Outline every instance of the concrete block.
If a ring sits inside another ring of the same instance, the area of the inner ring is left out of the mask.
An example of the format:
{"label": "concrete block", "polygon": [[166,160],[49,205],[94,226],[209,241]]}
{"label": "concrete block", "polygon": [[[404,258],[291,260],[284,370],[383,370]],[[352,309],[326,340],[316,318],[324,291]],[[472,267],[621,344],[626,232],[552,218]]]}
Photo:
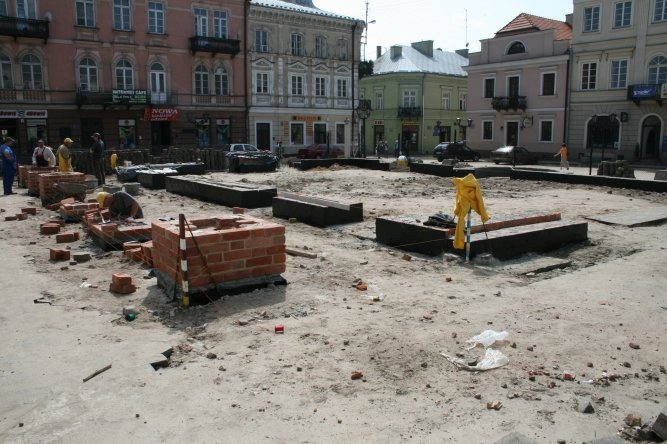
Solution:
{"label": "concrete block", "polygon": [[329,159],[303,159],[293,164],[294,167],[303,171],[320,167],[328,168],[335,164],[346,166],[352,166],[363,169],[377,170],[384,171],[388,171],[390,164],[386,162],[382,162],[378,159],[364,158],[331,158]]}
{"label": "concrete block", "polygon": [[667,170],[659,170],[655,172],[654,180],[659,181],[667,181]]}
{"label": "concrete block", "polygon": [[175,176],[179,174],[177,170],[171,169],[167,169],[163,170],[145,170],[137,172],[137,180],[143,187],[151,189],[165,189],[165,178],[168,176]]}
{"label": "concrete block", "polygon": [[437,227],[431,227],[397,219],[380,217],[376,219],[376,238],[379,243],[404,250],[434,256],[451,249],[451,241],[449,238],[449,230]]}
{"label": "concrete block", "polygon": [[112,194],[116,192],[121,191],[121,187],[120,186],[112,185],[108,185],[106,184],[102,187],[104,192],[110,193]]}
{"label": "concrete block", "polygon": [[538,444],[537,441],[531,439],[517,432],[512,432],[494,443],[495,444]]}
{"label": "concrete block", "polygon": [[653,432],[657,435],[663,440],[667,440],[667,407],[665,407],[659,415],[653,424],[652,427]]}
{"label": "concrete block", "polygon": [[418,163],[411,163],[409,166],[411,172],[413,172],[441,177],[453,177],[454,170],[453,166],[449,165],[436,164]]}
{"label": "concrete block", "polygon": [[343,203],[323,198],[292,193],[281,192],[279,196],[275,197],[272,204],[273,216],[285,219],[295,218],[302,222],[319,227],[325,227],[333,225],[363,221],[363,203]]}
{"label": "concrete block", "polygon": [[81,263],[86,262],[91,260],[91,253],[80,252],[78,253],[73,253],[72,255],[72,259],[78,263]]}
{"label": "concrete block", "polygon": [[572,184],[582,184],[598,186],[613,187],[658,192],[667,192],[667,181],[643,180],[628,178],[601,176],[596,176],[569,174],[564,174],[556,172],[536,171],[531,170],[513,169],[510,174],[510,179],[521,180],[538,180],[549,181]]}
{"label": "concrete block", "polygon": [[204,178],[182,177],[165,177],[166,190],[170,192],[195,198],[203,201],[210,202],[232,207],[253,208],[267,207],[271,206],[273,197],[277,196],[277,191],[275,187],[248,184],[244,183],[229,183],[217,182],[211,179]]}

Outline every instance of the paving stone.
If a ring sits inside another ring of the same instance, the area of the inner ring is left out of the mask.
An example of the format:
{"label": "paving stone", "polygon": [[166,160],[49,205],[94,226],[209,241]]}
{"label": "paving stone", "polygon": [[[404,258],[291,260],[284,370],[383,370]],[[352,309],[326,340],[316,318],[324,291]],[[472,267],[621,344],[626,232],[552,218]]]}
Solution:
{"label": "paving stone", "polygon": [[495,444],[538,444],[537,441],[531,439],[517,432],[512,432],[494,443]]}

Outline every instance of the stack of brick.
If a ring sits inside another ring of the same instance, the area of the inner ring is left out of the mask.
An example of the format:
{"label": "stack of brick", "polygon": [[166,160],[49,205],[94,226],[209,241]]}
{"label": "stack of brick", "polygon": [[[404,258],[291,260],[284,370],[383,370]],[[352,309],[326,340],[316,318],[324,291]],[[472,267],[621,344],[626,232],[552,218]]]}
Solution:
{"label": "stack of brick", "polygon": [[152,254],[153,245],[152,241],[141,242],[135,241],[132,241],[123,243],[123,250],[127,258],[132,261],[141,262],[145,263],[147,266],[152,267],[153,265]]}
{"label": "stack of brick", "polygon": [[[190,292],[214,286],[233,283],[241,285],[248,280],[259,280],[277,276],[285,271],[285,226],[246,215],[237,215],[188,221],[193,228],[194,237],[186,230],[186,250],[188,269],[188,280]],[[152,256],[159,284],[165,288],[182,285],[182,277],[178,268],[179,246],[179,232],[178,221],[153,222],[153,247]]]}
{"label": "stack of brick", "polygon": [[85,176],[83,173],[75,172],[55,172],[51,173],[38,174],[38,179],[39,195],[44,206],[59,201],[63,198],[63,191],[57,189],[54,185],[61,183],[73,183],[80,184],[84,190],[85,188]]}
{"label": "stack of brick", "polygon": [[132,293],[136,291],[136,286],[132,282],[132,276],[122,273],[116,273],[112,275],[112,281],[110,285],[109,291],[122,294],[128,294]]}
{"label": "stack of brick", "polygon": [[79,203],[81,202],[67,203],[63,204],[63,200],[58,206],[58,210],[62,218],[66,220],[71,222],[78,221],[82,220],[87,211],[99,209],[99,205],[97,202],[93,203]]}
{"label": "stack of brick", "polygon": [[39,183],[38,179],[40,174],[56,172],[56,167],[48,167],[40,168],[31,166],[27,166],[25,171],[27,172],[27,182],[28,194],[34,196],[38,196],[40,193],[39,187]]}

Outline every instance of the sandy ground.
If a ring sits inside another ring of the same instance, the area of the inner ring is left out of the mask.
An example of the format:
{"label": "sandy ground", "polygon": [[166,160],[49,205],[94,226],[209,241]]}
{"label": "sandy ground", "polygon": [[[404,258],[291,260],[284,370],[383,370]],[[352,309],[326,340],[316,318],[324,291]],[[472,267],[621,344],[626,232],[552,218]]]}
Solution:
{"label": "sandy ground", "polygon": [[[84,236],[71,249],[94,253],[91,262],[74,265],[49,262],[48,248],[56,245],[53,236],[39,236],[39,224],[56,214],[44,209],[24,222],[0,222],[0,247],[2,251],[0,337],[0,442],[57,442],[202,442],[377,443],[398,442],[492,443],[514,430],[543,443],[578,443],[616,434],[630,412],[650,423],[667,404],[664,368],[667,363],[667,287],[665,226],[626,228],[589,221],[589,242],[556,250],[549,257],[572,263],[565,269],[525,274],[549,259],[543,255],[530,255],[489,267],[465,264],[453,256],[424,257],[381,246],[374,241],[374,219],[381,215],[405,215],[423,219],[437,211],[452,213],[455,193],[450,179],[400,172],[379,172],[342,168],[302,172],[286,167],[275,173],[241,175],[215,172],[216,179],[276,185],[280,189],[364,203],[365,222],[323,229],[287,222],[287,246],[317,252],[317,259],[289,256],[284,276],[289,284],[226,298],[213,304],[183,310],[169,300],[142,266],[125,260],[121,252],[103,252]],[[667,194],[492,178],[480,180],[489,212],[494,215],[531,211],[561,212],[565,219],[578,220],[588,216],[627,210],[650,212],[653,207],[667,205]],[[467,339],[488,329],[509,332],[507,341],[497,346],[509,359],[509,365],[483,373],[459,370],[440,354],[459,354],[469,361],[484,355],[483,347],[468,350]],[[159,191],[143,190],[140,199],[147,218],[228,214],[231,209]],[[132,296],[117,296],[107,291],[112,272],[129,272],[140,287]],[[38,201],[19,189],[19,194],[0,198],[2,218]],[[386,297],[380,303],[352,287],[357,278],[375,284]],[[170,367],[155,370],[148,364],[169,347],[175,347]],[[122,308],[132,303],[142,310],[134,322],[122,319]],[[591,415],[576,411],[581,400],[590,400],[595,410]],[[248,210],[247,214],[271,219],[271,208]],[[110,363],[113,368],[84,383],[82,379]],[[487,409],[487,402],[501,401],[500,410]],[[273,334],[276,323],[284,325],[284,335]],[[612,383],[601,379],[604,372],[617,376]],[[565,371],[577,375],[574,381],[561,379]],[[362,372],[362,379],[351,380],[352,372]],[[653,173],[637,172],[638,177],[649,178]],[[32,302],[39,297],[53,305]]]}

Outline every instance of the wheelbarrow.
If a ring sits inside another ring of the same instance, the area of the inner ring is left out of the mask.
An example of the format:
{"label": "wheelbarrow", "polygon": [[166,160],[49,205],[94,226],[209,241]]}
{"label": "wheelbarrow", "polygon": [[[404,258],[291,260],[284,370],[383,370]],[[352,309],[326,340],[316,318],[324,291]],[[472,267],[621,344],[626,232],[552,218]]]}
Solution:
{"label": "wheelbarrow", "polygon": [[54,188],[64,195],[60,200],[67,198],[72,197],[78,201],[85,202],[86,196],[87,188],[85,184],[70,182],[63,182],[59,183],[55,183]]}

